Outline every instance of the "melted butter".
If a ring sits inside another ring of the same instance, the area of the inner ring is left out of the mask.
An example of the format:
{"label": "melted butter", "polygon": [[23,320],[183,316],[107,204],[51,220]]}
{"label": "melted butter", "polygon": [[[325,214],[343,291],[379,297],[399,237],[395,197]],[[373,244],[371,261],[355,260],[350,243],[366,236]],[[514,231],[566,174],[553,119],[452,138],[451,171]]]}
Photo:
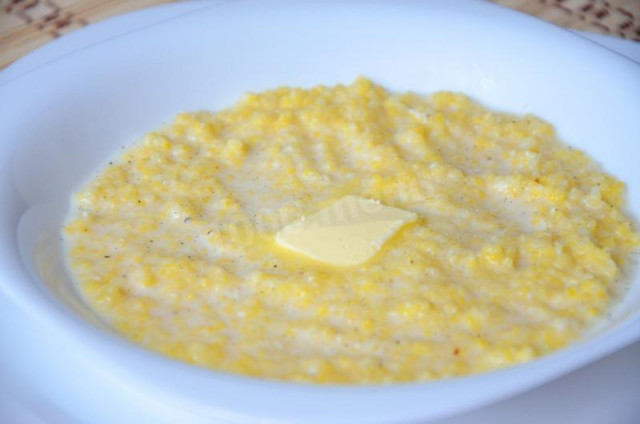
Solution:
{"label": "melted butter", "polygon": [[277,243],[295,252],[334,266],[350,266],[362,264],[374,256],[388,239],[392,237],[401,227],[417,218],[415,213],[387,206],[375,201],[355,196],[345,196],[329,206],[311,215],[284,227],[276,236]]}

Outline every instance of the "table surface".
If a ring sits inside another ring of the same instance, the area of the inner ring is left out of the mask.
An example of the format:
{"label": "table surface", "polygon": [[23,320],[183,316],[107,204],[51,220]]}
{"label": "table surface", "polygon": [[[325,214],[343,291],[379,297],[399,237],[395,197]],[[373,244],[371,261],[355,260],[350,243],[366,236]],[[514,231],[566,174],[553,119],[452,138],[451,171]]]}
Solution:
{"label": "table surface", "polygon": [[[74,342],[47,323],[35,320],[0,293],[0,424],[54,424],[151,423],[158,424],[179,422],[173,418],[171,410],[150,409],[143,400],[129,398],[117,384],[98,372],[93,364],[80,349],[72,347]],[[640,419],[640,342],[546,385],[504,401],[458,416],[435,422],[431,424],[489,424],[502,423],[535,424],[543,422],[555,422],[589,424],[637,424]],[[640,62],[640,43],[625,42],[614,38],[589,35],[592,39],[631,57]],[[36,56],[0,74],[0,80],[52,59],[45,48]],[[79,48],[81,37],[66,37],[56,50],[58,54],[66,48],[70,51]],[[111,35],[108,30],[96,28],[88,39],[97,39]],[[168,9],[156,16],[156,20],[171,15],[189,5],[182,5],[173,10]],[[146,18],[141,15],[135,25],[142,25]],[[189,424],[201,424],[207,422],[190,420]],[[146,5],[160,2],[149,0]],[[138,5],[146,2],[133,0]],[[0,0],[0,5],[8,3]],[[0,24],[0,33],[4,27]]]}

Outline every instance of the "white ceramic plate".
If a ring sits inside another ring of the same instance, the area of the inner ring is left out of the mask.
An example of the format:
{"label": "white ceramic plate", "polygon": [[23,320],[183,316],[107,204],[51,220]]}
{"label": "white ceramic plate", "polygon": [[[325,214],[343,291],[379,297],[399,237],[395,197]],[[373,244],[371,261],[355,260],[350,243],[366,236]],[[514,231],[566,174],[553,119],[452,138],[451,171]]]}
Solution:
{"label": "white ceramic plate", "polygon": [[[3,206],[0,217],[0,277],[2,288],[12,299],[85,343],[114,377],[133,390],[163,403],[235,422],[276,421],[334,422],[398,422],[444,416],[525,390],[614,351],[640,337],[640,321],[637,315],[640,288],[637,280],[610,322],[579,345],[525,365],[493,373],[435,383],[386,386],[332,387],[268,382],[202,370],[144,351],[80,318],[87,311],[74,298],[59,263],[58,231],[69,193],[110,153],[183,110],[225,107],[243,92],[277,86],[348,82],[361,73],[393,89],[429,92],[442,89],[461,90],[492,107],[519,113],[532,112],[556,124],[561,137],[598,158],[606,168],[629,183],[631,210],[639,210],[640,177],[633,160],[640,155],[634,138],[640,131],[640,70],[635,64],[555,27],[509,11],[476,2],[246,2],[218,2],[205,9],[110,39],[17,77],[5,79],[0,88],[0,194]],[[18,252],[16,233],[19,219],[27,211],[19,235],[22,257]]]}

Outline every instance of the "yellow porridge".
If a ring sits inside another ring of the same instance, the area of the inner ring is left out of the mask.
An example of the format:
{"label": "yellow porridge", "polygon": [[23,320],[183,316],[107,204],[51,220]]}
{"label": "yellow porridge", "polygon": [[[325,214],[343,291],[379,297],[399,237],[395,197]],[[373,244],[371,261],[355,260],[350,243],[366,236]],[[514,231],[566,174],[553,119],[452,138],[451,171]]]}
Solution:
{"label": "yellow porridge", "polygon": [[[181,113],[170,126],[152,133],[105,167],[77,193],[64,233],[70,267],[87,301],[104,319],[135,342],[176,358],[218,370],[283,380],[356,383],[428,380],[486,371],[530,360],[574,342],[611,305],[619,278],[640,238],[624,209],[625,184],[606,174],[586,154],[558,142],[552,126],[532,116],[520,117],[489,111],[461,94],[442,92],[425,97],[411,93],[394,94],[362,77],[349,86],[280,89],[244,96],[234,107],[218,112]],[[387,206],[395,221],[386,220],[384,237],[372,239],[372,252],[357,257],[359,263],[340,266],[312,258],[276,243],[279,235],[346,197]]]}

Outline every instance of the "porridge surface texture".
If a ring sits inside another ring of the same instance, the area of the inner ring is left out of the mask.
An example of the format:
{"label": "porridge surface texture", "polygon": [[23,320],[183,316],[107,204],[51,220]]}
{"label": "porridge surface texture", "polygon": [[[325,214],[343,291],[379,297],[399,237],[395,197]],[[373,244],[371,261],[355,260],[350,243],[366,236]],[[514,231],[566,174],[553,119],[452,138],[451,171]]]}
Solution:
{"label": "porridge surface texture", "polygon": [[[477,373],[527,361],[570,344],[607,312],[628,259],[640,243],[633,221],[624,213],[625,187],[582,152],[558,142],[551,125],[533,116],[515,116],[488,110],[460,93],[440,92],[428,96],[392,93],[362,77],[352,84],[305,89],[284,87],[243,97],[235,106],[219,112],[182,113],[168,126],[150,134],[99,170],[76,194],[64,234],[69,265],[85,298],[104,320],[137,343],[178,359],[218,370],[282,380],[347,383],[375,383],[429,380]],[[399,230],[368,262],[352,267],[335,267],[304,258],[278,246],[274,235],[283,227],[317,211],[350,194],[417,214],[417,219]]]}

